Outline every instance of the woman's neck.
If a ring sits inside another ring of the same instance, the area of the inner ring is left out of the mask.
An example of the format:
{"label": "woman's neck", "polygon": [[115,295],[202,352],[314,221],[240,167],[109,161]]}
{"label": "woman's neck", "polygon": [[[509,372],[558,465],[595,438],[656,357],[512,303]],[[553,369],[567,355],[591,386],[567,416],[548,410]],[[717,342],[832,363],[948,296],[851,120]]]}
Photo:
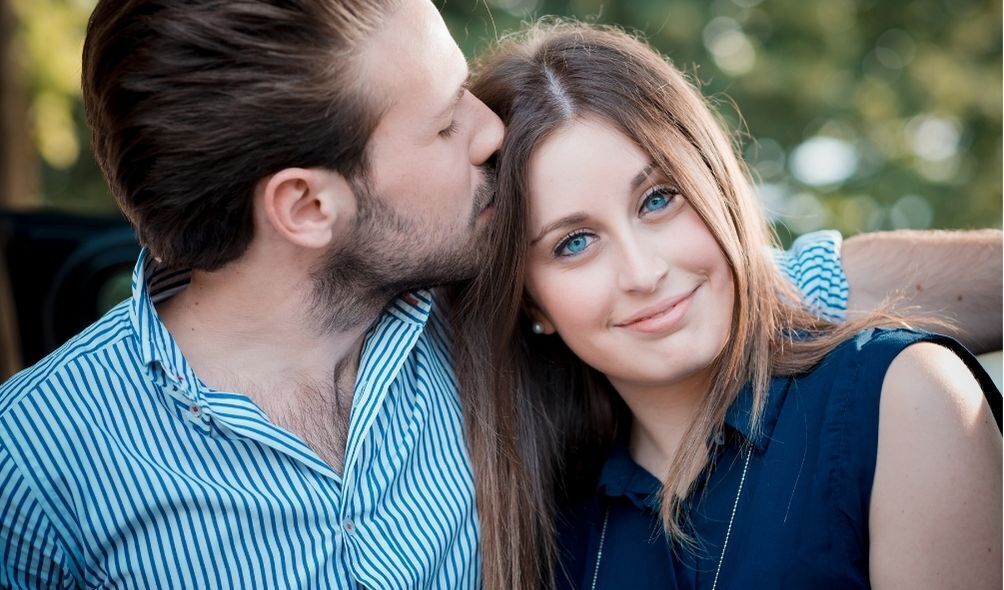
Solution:
{"label": "woman's neck", "polygon": [[612,383],[632,413],[632,426],[629,445],[632,458],[640,465],[660,480],[665,478],[684,436],[693,423],[701,403],[709,391],[711,371],[692,375],[671,384]]}

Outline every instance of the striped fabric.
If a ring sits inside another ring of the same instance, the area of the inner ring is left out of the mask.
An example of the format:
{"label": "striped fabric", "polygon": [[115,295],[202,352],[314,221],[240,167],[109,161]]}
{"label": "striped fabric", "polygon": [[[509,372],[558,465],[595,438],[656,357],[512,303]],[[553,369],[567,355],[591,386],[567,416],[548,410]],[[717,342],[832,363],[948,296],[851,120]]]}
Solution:
{"label": "striped fabric", "polygon": [[298,438],[275,425],[244,395],[211,390],[201,385],[157,315],[147,288],[161,297],[184,287],[188,274],[150,270],[143,281],[145,256],[141,256],[134,275],[134,296],[36,366],[12,378],[0,391],[0,587],[231,588],[473,588],[478,586],[477,527],[472,478],[442,317],[428,291],[394,301],[367,337],[357,379],[343,473],[338,475]]}
{"label": "striped fabric", "polygon": [[[471,468],[463,440],[462,418],[448,352],[449,338],[440,308],[428,291],[415,292],[392,303],[366,338],[357,378],[343,471],[337,474],[297,437],[273,424],[245,395],[211,390],[201,384],[157,315],[153,304],[186,287],[189,273],[156,268],[143,253],[133,275],[133,296],[38,364],[0,386],[0,588],[96,587],[143,588],[474,588],[479,585],[478,535]],[[802,252],[779,260],[799,285],[844,285],[817,298],[829,314],[839,314],[847,292],[832,236],[821,236],[827,247],[802,246]]]}
{"label": "striped fabric", "polygon": [[842,321],[845,316],[849,290],[846,277],[839,263],[842,243],[842,236],[838,231],[824,230],[803,235],[795,240],[788,251],[774,250],[775,261],[783,272],[788,275],[807,301],[819,315],[833,321]]}

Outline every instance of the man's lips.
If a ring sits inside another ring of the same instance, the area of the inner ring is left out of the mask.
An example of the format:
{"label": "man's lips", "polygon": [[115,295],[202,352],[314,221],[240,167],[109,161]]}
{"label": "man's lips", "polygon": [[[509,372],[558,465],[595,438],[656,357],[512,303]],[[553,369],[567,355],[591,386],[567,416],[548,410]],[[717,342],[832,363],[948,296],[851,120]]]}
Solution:
{"label": "man's lips", "polygon": [[650,306],[644,308],[635,314],[623,321],[615,323],[615,327],[628,328],[644,328],[655,320],[665,317],[673,311],[682,303],[686,303],[700,285],[676,295],[670,297]]}

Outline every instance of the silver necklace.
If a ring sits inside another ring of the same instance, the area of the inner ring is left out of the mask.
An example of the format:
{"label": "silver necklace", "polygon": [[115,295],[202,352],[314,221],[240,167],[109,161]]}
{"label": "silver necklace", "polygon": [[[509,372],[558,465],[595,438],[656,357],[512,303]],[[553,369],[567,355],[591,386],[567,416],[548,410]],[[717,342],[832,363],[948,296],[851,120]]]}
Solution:
{"label": "silver necklace", "polygon": [[[751,455],[751,449],[747,449],[743,470],[723,543],[722,550],[717,565],[712,590],[717,590],[717,586],[724,557],[730,539],[731,531],[733,525],[748,469]],[[591,590],[596,590],[599,570],[603,555],[604,546],[609,516],[609,506],[605,512],[594,571],[591,586]]]}

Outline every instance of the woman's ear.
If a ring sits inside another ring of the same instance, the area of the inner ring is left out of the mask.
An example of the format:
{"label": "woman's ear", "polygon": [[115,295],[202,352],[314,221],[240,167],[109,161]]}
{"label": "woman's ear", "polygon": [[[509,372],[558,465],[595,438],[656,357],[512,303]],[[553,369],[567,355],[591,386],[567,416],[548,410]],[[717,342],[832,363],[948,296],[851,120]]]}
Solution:
{"label": "woman's ear", "polygon": [[556,331],[554,325],[544,312],[540,310],[537,306],[531,303],[525,303],[526,313],[531,322],[531,329],[534,334],[543,335],[553,335]]}
{"label": "woman's ear", "polygon": [[328,248],[355,213],[356,204],[351,185],[338,173],[320,169],[288,168],[280,171],[264,180],[259,186],[262,207],[265,217],[275,232],[291,243],[307,248]]}

